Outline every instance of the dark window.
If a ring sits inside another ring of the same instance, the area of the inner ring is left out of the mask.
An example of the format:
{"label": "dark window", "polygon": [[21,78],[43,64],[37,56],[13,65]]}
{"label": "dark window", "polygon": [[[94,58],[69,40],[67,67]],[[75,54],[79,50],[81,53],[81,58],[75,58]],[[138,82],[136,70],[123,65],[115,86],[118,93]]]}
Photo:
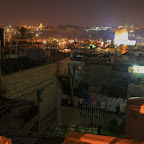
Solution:
{"label": "dark window", "polygon": [[142,57],[142,53],[141,54],[140,52],[139,57]]}
{"label": "dark window", "polygon": [[111,62],[111,59],[108,59],[108,62]]}
{"label": "dark window", "polygon": [[20,51],[20,54],[24,54],[24,49],[20,49],[19,53]]}
{"label": "dark window", "polygon": [[123,67],[117,66],[113,66],[112,69],[112,71],[124,72],[128,72],[128,67],[127,66]]}
{"label": "dark window", "polygon": [[15,50],[11,50],[11,54],[15,54]]}

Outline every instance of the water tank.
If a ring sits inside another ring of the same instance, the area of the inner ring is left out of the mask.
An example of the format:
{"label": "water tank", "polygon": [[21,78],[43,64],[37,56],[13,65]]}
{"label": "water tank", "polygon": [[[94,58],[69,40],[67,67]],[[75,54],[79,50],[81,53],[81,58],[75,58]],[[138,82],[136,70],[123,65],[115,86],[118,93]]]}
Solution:
{"label": "water tank", "polygon": [[140,97],[134,97],[127,100],[127,107],[125,129],[125,137],[129,139],[134,139],[142,141],[144,141],[144,98]]}

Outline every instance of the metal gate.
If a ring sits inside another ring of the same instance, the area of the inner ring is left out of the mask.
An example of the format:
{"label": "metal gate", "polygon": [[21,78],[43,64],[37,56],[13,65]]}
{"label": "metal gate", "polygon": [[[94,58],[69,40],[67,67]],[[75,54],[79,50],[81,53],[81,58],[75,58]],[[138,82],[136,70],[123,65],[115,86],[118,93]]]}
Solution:
{"label": "metal gate", "polygon": [[103,109],[95,107],[81,106],[79,107],[80,113],[80,122],[82,126],[89,127],[95,127],[102,126],[103,122]]}

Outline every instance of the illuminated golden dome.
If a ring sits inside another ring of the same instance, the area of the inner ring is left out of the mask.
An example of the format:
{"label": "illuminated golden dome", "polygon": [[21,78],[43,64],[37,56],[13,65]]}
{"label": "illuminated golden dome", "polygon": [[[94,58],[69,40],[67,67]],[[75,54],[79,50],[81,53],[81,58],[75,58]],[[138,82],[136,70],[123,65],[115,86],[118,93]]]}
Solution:
{"label": "illuminated golden dome", "polygon": [[119,28],[115,33],[115,35],[124,34],[122,33],[127,33],[128,35],[128,31],[124,28]]}
{"label": "illuminated golden dome", "polygon": [[124,28],[119,28],[115,33],[115,40],[122,40],[127,41],[128,39],[128,31]]}

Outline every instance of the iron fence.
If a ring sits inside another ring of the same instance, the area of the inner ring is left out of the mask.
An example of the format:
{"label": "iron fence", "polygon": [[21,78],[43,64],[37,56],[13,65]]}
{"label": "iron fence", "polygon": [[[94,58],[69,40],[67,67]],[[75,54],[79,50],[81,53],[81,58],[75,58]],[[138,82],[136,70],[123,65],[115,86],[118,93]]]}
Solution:
{"label": "iron fence", "polygon": [[95,127],[102,126],[103,122],[103,109],[96,107],[81,106],[79,107],[80,113],[80,122],[82,126],[89,127]]}

